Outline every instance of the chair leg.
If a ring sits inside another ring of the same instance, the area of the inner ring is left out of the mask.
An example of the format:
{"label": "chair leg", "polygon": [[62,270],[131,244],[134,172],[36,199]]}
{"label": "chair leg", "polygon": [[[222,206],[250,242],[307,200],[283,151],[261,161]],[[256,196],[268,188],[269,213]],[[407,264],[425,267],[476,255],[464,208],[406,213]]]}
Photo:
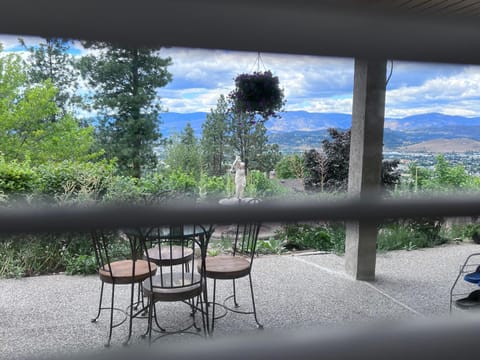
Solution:
{"label": "chair leg", "polygon": [[203,302],[201,298],[201,295],[199,295],[197,299],[197,307],[199,302],[200,304],[200,308],[202,319],[202,325],[204,336],[205,337],[207,336],[206,323],[205,318],[205,314],[204,309]]}
{"label": "chair leg", "polygon": [[[207,284],[206,277],[204,282],[203,297],[203,301],[201,301],[202,310],[202,314],[206,315],[205,316],[205,326],[208,334],[210,334],[209,315],[209,307],[207,289]],[[205,308],[203,308],[203,304],[205,304]]]}
{"label": "chair leg", "polygon": [[[152,341],[152,328],[153,326],[152,321],[155,304],[152,297],[150,297],[149,300],[149,306],[148,325],[148,331],[149,341],[149,345],[151,345]],[[156,317],[156,312],[155,315],[155,319],[157,322]]]}
{"label": "chair leg", "polygon": [[149,333],[150,326],[149,315],[150,301],[150,297],[148,297],[147,301],[147,305],[146,309],[144,306],[144,312],[146,312],[147,318],[147,329],[145,333],[141,335],[141,339],[142,338],[144,339]]}
{"label": "chair leg", "polygon": [[155,304],[153,304],[153,312],[155,320],[155,322],[157,326],[160,330],[161,332],[165,332],[166,330],[162,327],[160,326],[158,321],[156,309]]}
{"label": "chair leg", "polygon": [[99,318],[101,313],[101,309],[103,297],[104,286],[104,282],[102,280],[101,285],[100,299],[99,301],[98,312],[96,317],[92,319],[91,320],[92,323],[95,323],[98,319]]}
{"label": "chair leg", "polygon": [[143,296],[141,296],[141,283],[138,283],[137,292],[137,300],[135,304],[134,310],[138,310],[138,307],[141,302],[142,304],[142,309],[143,307]]}
{"label": "chair leg", "polygon": [[237,307],[238,309],[239,305],[236,300],[236,292],[235,279],[233,279],[233,295],[234,305],[236,309]]}
{"label": "chair leg", "polygon": [[200,295],[196,297],[196,300],[197,302],[195,306],[195,298],[190,299],[191,303],[192,313],[193,320],[193,324],[194,328],[198,331],[201,331],[201,328],[197,326],[196,321],[196,313],[198,305]]}
{"label": "chair leg", "polygon": [[207,309],[209,305],[208,302],[208,295],[207,286],[207,282],[205,279],[205,286],[203,294],[204,300],[204,301],[205,302]]}
{"label": "chair leg", "polygon": [[110,345],[112,335],[113,325],[114,303],[115,285],[116,284],[112,283],[111,301],[111,305],[110,312],[111,310],[110,317],[110,322],[109,335],[107,343],[106,342],[105,347],[109,347]]}
{"label": "chair leg", "polygon": [[213,292],[212,312],[212,321],[210,334],[213,334],[214,329],[215,315],[216,297],[216,279],[214,279]]}
{"label": "chair leg", "polygon": [[254,317],[257,324],[260,329],[263,329],[263,325],[259,323],[258,319],[257,318],[256,308],[255,304],[253,288],[251,276],[251,274],[249,274],[249,280],[251,293],[253,309]]}
{"label": "chair leg", "polygon": [[132,283],[131,286],[131,294],[130,305],[129,324],[129,331],[127,339],[123,342],[123,346],[127,346],[131,338],[132,332],[133,313],[134,301],[134,293],[135,283]]}

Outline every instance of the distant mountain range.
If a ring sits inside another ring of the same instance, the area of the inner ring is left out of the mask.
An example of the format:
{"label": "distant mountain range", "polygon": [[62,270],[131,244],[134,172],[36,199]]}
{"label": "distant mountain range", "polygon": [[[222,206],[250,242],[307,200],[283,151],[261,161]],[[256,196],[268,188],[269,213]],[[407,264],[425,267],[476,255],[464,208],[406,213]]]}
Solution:
{"label": "distant mountain range", "polygon": [[[472,139],[472,146],[476,141],[480,142],[480,117],[469,118],[460,116],[453,116],[436,113],[409,116],[399,119],[385,119],[384,144],[386,150],[405,150],[409,146],[438,139]],[[351,125],[351,115],[336,113],[312,113],[304,111],[290,111],[281,114],[281,118],[268,120],[266,124],[271,142],[279,145],[284,152],[300,151],[314,147],[320,147],[321,141],[328,136],[327,128],[349,129]],[[207,113],[200,112],[186,114],[176,113],[161,113],[161,130],[165,137],[177,132],[181,132],[189,121],[197,136],[201,136],[202,125],[206,118]],[[428,142],[427,145],[415,147],[410,149],[424,149],[419,151],[429,151]]]}

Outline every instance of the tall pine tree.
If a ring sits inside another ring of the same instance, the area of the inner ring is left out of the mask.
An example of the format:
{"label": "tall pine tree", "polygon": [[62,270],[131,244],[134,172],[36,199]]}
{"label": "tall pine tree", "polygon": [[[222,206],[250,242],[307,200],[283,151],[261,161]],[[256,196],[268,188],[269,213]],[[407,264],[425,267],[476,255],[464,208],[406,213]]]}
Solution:
{"label": "tall pine tree", "polygon": [[74,65],[74,60],[73,55],[69,53],[72,44],[71,40],[56,38],[46,38],[36,46],[28,46],[21,37],[18,42],[30,53],[28,61],[30,67],[28,73],[30,83],[38,84],[42,84],[46,81],[49,80],[57,90],[55,97],[55,102],[60,111],[56,116],[52,116],[52,121],[60,116],[73,111],[74,104],[78,102],[78,98],[75,94],[79,72]]}
{"label": "tall pine tree", "polygon": [[167,155],[165,161],[170,168],[175,171],[179,171],[194,176],[198,182],[202,171],[201,153],[199,145],[194,133],[194,131],[190,123],[187,123],[186,126],[180,134],[173,135],[167,145]]}
{"label": "tall pine tree", "polygon": [[265,121],[261,119],[257,119],[250,114],[239,112],[231,112],[230,120],[229,124],[230,144],[234,150],[241,158],[247,169],[258,170],[263,172],[267,172],[273,169],[275,165],[281,158],[278,145],[268,143],[268,138],[266,131]]}
{"label": "tall pine tree", "polygon": [[225,167],[224,165],[228,150],[228,120],[229,116],[228,109],[228,104],[223,94],[219,98],[215,109],[211,109],[210,113],[206,115],[206,120],[202,125],[202,135],[201,142],[203,162],[208,175],[215,176],[221,176],[225,174]]}
{"label": "tall pine tree", "polygon": [[99,112],[102,117],[99,125],[98,138],[101,145],[105,150],[107,158],[116,158],[120,170],[123,174],[139,178],[145,170],[155,168],[158,158],[153,150],[161,136],[158,125],[158,116],[161,109],[157,89],[168,84],[172,78],[167,68],[171,63],[171,59],[158,57],[157,49],[149,48],[135,48],[119,47],[113,44],[95,42],[97,43],[84,43],[85,47],[97,51],[82,58],[80,62],[80,69],[83,77],[87,80],[93,91],[90,101],[93,108]]}

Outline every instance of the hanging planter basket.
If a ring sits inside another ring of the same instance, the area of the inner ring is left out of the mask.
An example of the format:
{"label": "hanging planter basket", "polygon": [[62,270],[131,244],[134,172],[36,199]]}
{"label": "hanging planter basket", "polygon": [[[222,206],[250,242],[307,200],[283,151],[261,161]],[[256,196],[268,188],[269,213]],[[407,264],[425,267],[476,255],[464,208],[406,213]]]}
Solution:
{"label": "hanging planter basket", "polygon": [[282,110],[284,103],[284,94],[279,85],[279,78],[273,75],[269,70],[264,72],[255,72],[251,74],[240,74],[235,79],[236,88],[230,95],[235,105],[236,110],[240,112],[259,115],[266,119],[277,116],[277,112]]}

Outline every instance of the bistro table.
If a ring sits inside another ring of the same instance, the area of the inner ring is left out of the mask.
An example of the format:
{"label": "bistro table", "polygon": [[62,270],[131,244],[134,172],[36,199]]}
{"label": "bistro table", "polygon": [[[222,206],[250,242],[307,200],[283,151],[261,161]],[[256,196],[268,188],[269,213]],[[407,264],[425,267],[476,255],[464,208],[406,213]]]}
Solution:
{"label": "bistro table", "polygon": [[[171,272],[174,265],[184,265],[188,273],[189,271],[189,264],[193,259],[195,255],[192,249],[179,245],[175,245],[175,239],[190,239],[196,243],[200,251],[200,258],[205,259],[207,255],[207,248],[215,226],[202,224],[200,225],[187,224],[186,225],[141,227],[137,228],[126,228],[121,230],[126,234],[130,241],[132,248],[142,249],[136,253],[138,257],[148,258],[151,262],[156,264],[158,269],[162,272],[162,267],[171,267]],[[205,271],[200,271],[200,275],[203,279],[203,299],[205,304],[208,304],[207,286],[206,281]],[[173,244],[168,245],[159,249],[160,244],[149,248],[145,245],[149,242],[161,241],[163,240],[171,240]],[[208,306],[204,306],[204,312],[206,319],[206,328],[208,332],[209,327]],[[205,262],[201,261],[202,267],[204,267]]]}

